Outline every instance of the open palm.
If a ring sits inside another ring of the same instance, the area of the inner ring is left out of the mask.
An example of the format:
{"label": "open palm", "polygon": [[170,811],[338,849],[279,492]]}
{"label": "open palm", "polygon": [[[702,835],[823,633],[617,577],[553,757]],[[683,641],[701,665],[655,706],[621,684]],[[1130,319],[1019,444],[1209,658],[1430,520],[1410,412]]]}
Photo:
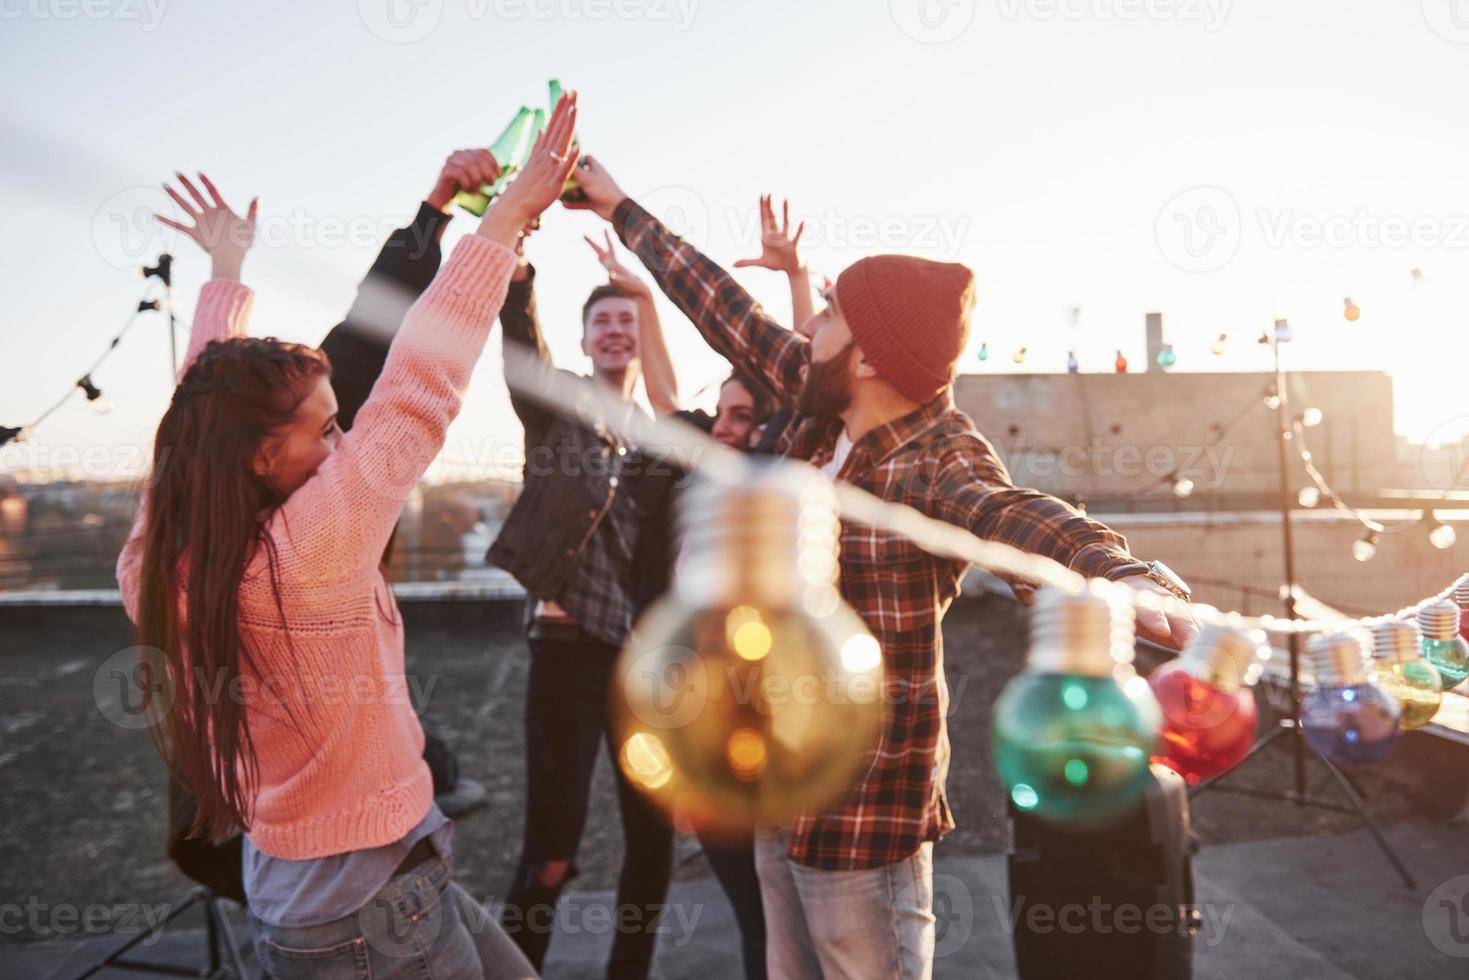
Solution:
{"label": "open palm", "polygon": [[804,230],[804,221],[800,222],[793,235],[790,230],[789,201],[783,201],[781,222],[776,223],[771,196],[767,194],[760,197],[760,209],[762,240],[762,253],[758,258],[738,260],[734,264],[736,268],[759,267],[790,273],[800,267],[797,245]]}
{"label": "open palm", "polygon": [[183,173],[176,173],[176,178],[188,193],[191,200],[187,199],[166,182],[163,187],[193,224],[185,224],[154,213],[155,219],[161,223],[182,232],[198,244],[213,260],[217,271],[238,273],[244,257],[254,241],[259,200],[252,200],[243,218],[227,205],[209,178],[201,172],[198,176],[208,193],[208,200]]}

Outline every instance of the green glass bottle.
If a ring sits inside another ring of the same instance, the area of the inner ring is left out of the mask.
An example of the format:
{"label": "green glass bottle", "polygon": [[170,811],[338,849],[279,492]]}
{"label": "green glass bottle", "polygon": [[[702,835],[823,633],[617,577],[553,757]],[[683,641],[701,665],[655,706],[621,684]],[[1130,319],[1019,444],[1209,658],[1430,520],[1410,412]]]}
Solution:
{"label": "green glass bottle", "polygon": [[[566,180],[560,198],[561,202],[578,202],[587,200],[581,189],[579,183],[573,175]],[[549,81],[549,111],[554,112],[555,107],[561,98],[564,90],[560,81],[554,78]],[[579,152],[579,142],[575,142],[572,148],[572,152]]]}
{"label": "green glass bottle", "polygon": [[468,212],[477,216],[483,215],[491,199],[502,190],[516,171],[523,167],[534,140],[536,111],[523,105],[505,129],[489,148],[502,170],[501,176],[494,184],[484,185],[474,191],[462,191],[455,196],[455,203]]}
{"label": "green glass bottle", "polygon": [[1150,780],[1149,758],[1155,750],[1162,713],[1148,683],[1133,670],[1133,611],[1128,599],[1107,582],[1094,582],[1083,596],[1069,596],[1050,589],[1042,590],[1032,611],[1030,648],[1025,669],[1008,683],[994,706],[992,747],[997,771],[1017,809],[1054,823],[1098,826],[1125,814],[1141,800]]}
{"label": "green glass bottle", "polygon": [[1440,600],[1424,607],[1418,611],[1418,622],[1423,640],[1422,650],[1423,658],[1437,670],[1441,678],[1441,688],[1446,691],[1455,688],[1469,676],[1469,645],[1459,634],[1459,608],[1452,600]]}

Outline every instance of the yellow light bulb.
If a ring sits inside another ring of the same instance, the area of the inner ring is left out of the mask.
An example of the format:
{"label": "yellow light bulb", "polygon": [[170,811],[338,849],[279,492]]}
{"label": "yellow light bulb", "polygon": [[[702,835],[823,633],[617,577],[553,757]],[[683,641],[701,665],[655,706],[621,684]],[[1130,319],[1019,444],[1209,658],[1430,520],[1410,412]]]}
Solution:
{"label": "yellow light bulb", "polygon": [[684,550],[673,589],[640,619],[618,662],[611,708],[618,761],[631,782],[665,812],[716,838],[736,839],[758,825],[774,825],[839,804],[870,766],[885,716],[882,655],[878,643],[835,590],[838,521],[831,487],[813,470],[772,469],[752,464],[748,478],[731,487],[698,482],[679,501],[685,524]]}

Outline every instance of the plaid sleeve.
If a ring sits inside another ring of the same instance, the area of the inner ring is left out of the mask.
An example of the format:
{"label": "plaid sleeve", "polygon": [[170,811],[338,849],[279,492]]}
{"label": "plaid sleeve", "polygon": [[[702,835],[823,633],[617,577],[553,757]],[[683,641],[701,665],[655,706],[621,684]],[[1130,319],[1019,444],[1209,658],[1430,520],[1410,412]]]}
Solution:
{"label": "plaid sleeve", "polygon": [[807,340],[768,317],[756,301],[725,270],[669,230],[630,199],[623,200],[614,213],[613,223],[622,242],[640,258],[667,297],[689,318],[711,346],[734,365],[765,381],[778,401],[793,405],[801,384],[800,369],[807,359]]}
{"label": "plaid sleeve", "polygon": [[1129,553],[1125,537],[1088,518],[1062,500],[1038,491],[1014,487],[1002,462],[985,440],[971,436],[956,440],[937,460],[937,472],[928,495],[930,516],[964,527],[979,537],[1004,543],[1028,552],[1045,556],[1087,577],[1114,578],[1114,573],[1137,565],[1138,560]]}

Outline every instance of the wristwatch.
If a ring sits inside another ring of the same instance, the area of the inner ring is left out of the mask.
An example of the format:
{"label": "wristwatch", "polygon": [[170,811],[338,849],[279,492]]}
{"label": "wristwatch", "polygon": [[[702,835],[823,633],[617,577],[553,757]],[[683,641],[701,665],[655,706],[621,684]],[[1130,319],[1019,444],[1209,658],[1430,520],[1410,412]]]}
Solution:
{"label": "wristwatch", "polygon": [[1183,602],[1191,602],[1191,589],[1181,577],[1160,560],[1124,566],[1113,574],[1116,579],[1137,575],[1145,576],[1159,585]]}

